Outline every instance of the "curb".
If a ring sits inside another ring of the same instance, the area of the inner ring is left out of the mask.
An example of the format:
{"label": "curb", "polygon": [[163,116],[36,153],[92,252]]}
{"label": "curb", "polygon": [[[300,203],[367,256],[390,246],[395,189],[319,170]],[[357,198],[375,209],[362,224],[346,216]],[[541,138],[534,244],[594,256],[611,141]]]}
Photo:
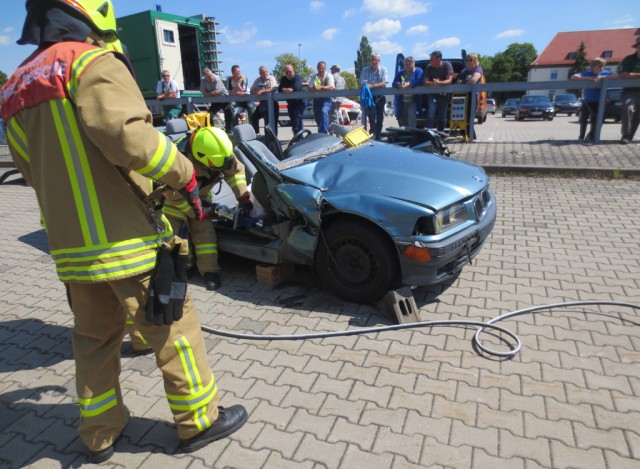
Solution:
{"label": "curb", "polygon": [[579,168],[554,166],[505,166],[486,164],[478,164],[489,174],[497,175],[504,174],[511,174],[525,176],[530,176],[541,175],[563,177],[584,177],[606,179],[640,178],[640,169],[620,168],[610,168],[588,167]]}

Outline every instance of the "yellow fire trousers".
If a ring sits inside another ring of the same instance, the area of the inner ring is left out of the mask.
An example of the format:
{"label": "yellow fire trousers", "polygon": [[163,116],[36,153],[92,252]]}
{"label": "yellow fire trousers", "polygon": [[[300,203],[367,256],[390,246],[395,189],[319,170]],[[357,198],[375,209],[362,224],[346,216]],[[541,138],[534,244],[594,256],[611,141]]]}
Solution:
{"label": "yellow fire trousers", "polygon": [[125,279],[102,283],[68,283],[69,301],[74,315],[73,346],[76,369],[76,384],[81,416],[78,432],[83,443],[92,451],[100,451],[110,446],[123,430],[127,423],[129,414],[123,402],[119,380],[120,370],[120,350],[128,317],[135,328],[154,351],[157,365],[162,372],[166,396],[175,421],[180,439],[190,438],[212,425],[218,415],[219,398],[213,373],[208,365],[203,337],[200,328],[200,322],[192,300],[188,296],[185,303],[183,317],[171,325],[157,326],[145,320],[145,303],[151,275],[147,273]]}
{"label": "yellow fire trousers", "polygon": [[179,234],[183,222],[187,224],[190,239],[189,243],[193,246],[199,273],[202,275],[209,272],[220,272],[218,260],[217,239],[214,227],[210,219],[197,220],[192,218],[180,219],[174,217],[170,215],[165,214],[170,223],[174,233]]}

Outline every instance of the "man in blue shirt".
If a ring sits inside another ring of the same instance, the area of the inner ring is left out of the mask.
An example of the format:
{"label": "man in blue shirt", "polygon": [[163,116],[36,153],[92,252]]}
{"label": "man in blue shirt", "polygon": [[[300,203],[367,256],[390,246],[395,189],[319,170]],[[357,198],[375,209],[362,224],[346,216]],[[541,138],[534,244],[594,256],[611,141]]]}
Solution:
{"label": "man in blue shirt", "polygon": [[[385,67],[380,66],[380,54],[373,54],[371,60],[371,65],[361,70],[359,82],[360,87],[367,85],[370,89],[385,88],[387,81],[387,73]],[[378,95],[374,97],[374,106],[370,108],[365,109],[369,122],[370,130],[376,140],[379,140],[382,129],[384,117],[384,111],[386,100],[385,95]]]}
{"label": "man in blue shirt", "polygon": [[[579,140],[583,140],[587,142],[594,142],[595,123],[598,112],[600,90],[596,88],[588,88],[584,90],[583,105],[581,109],[580,120]],[[590,61],[591,69],[583,72],[574,74],[571,78],[573,80],[583,80],[598,82],[602,79],[607,78],[618,78],[617,74],[605,69],[606,61],[605,59],[598,57]],[[590,124],[589,134],[585,136],[586,129],[588,120]]]}

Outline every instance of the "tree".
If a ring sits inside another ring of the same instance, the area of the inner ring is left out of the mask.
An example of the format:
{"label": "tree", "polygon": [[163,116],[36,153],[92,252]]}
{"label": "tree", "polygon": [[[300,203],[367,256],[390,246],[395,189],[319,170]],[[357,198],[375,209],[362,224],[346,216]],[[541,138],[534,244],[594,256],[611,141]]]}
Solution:
{"label": "tree", "polygon": [[[489,69],[485,71],[491,82],[498,82],[502,83],[513,82],[526,82],[530,65],[537,58],[537,52],[532,43],[513,43],[508,46],[506,50],[497,54],[491,60],[485,59]],[[504,92],[496,92],[492,94],[498,99],[501,100],[511,97],[516,97],[522,94],[521,92],[514,93]]]}
{"label": "tree", "polygon": [[0,69],[0,87],[1,87],[7,82],[8,78],[6,74],[2,71]]}
{"label": "tree", "polygon": [[276,65],[272,73],[278,82],[283,75],[284,77],[284,68],[287,64],[291,64],[296,72],[302,77],[304,83],[315,71],[315,69],[307,65],[306,59],[300,60],[294,53],[284,53],[275,57],[276,61]]}
{"label": "tree", "polygon": [[589,63],[586,58],[585,44],[581,41],[580,45],[578,49],[575,54],[575,59],[569,71],[567,79],[569,79],[575,74],[583,71],[589,68]]}
{"label": "tree", "polygon": [[373,51],[366,36],[362,36],[361,39],[359,48],[357,52],[357,58],[355,62],[354,60],[355,74],[356,78],[359,79],[362,69],[371,64],[371,58],[373,54]]}
{"label": "tree", "polygon": [[349,72],[345,71],[341,71],[340,74],[345,80],[345,89],[357,89],[358,87],[358,81],[355,75]]}

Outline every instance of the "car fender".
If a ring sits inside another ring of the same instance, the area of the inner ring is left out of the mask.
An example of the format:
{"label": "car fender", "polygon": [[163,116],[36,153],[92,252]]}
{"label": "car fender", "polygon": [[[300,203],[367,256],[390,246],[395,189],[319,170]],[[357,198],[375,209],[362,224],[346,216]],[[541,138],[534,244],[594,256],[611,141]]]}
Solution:
{"label": "car fender", "polygon": [[406,237],[411,235],[418,219],[423,216],[433,215],[434,211],[427,207],[421,206],[415,203],[380,195],[368,193],[333,192],[325,194],[323,200],[326,205],[322,211],[324,215],[336,212],[358,216],[370,221],[378,226],[392,238],[400,236]]}

